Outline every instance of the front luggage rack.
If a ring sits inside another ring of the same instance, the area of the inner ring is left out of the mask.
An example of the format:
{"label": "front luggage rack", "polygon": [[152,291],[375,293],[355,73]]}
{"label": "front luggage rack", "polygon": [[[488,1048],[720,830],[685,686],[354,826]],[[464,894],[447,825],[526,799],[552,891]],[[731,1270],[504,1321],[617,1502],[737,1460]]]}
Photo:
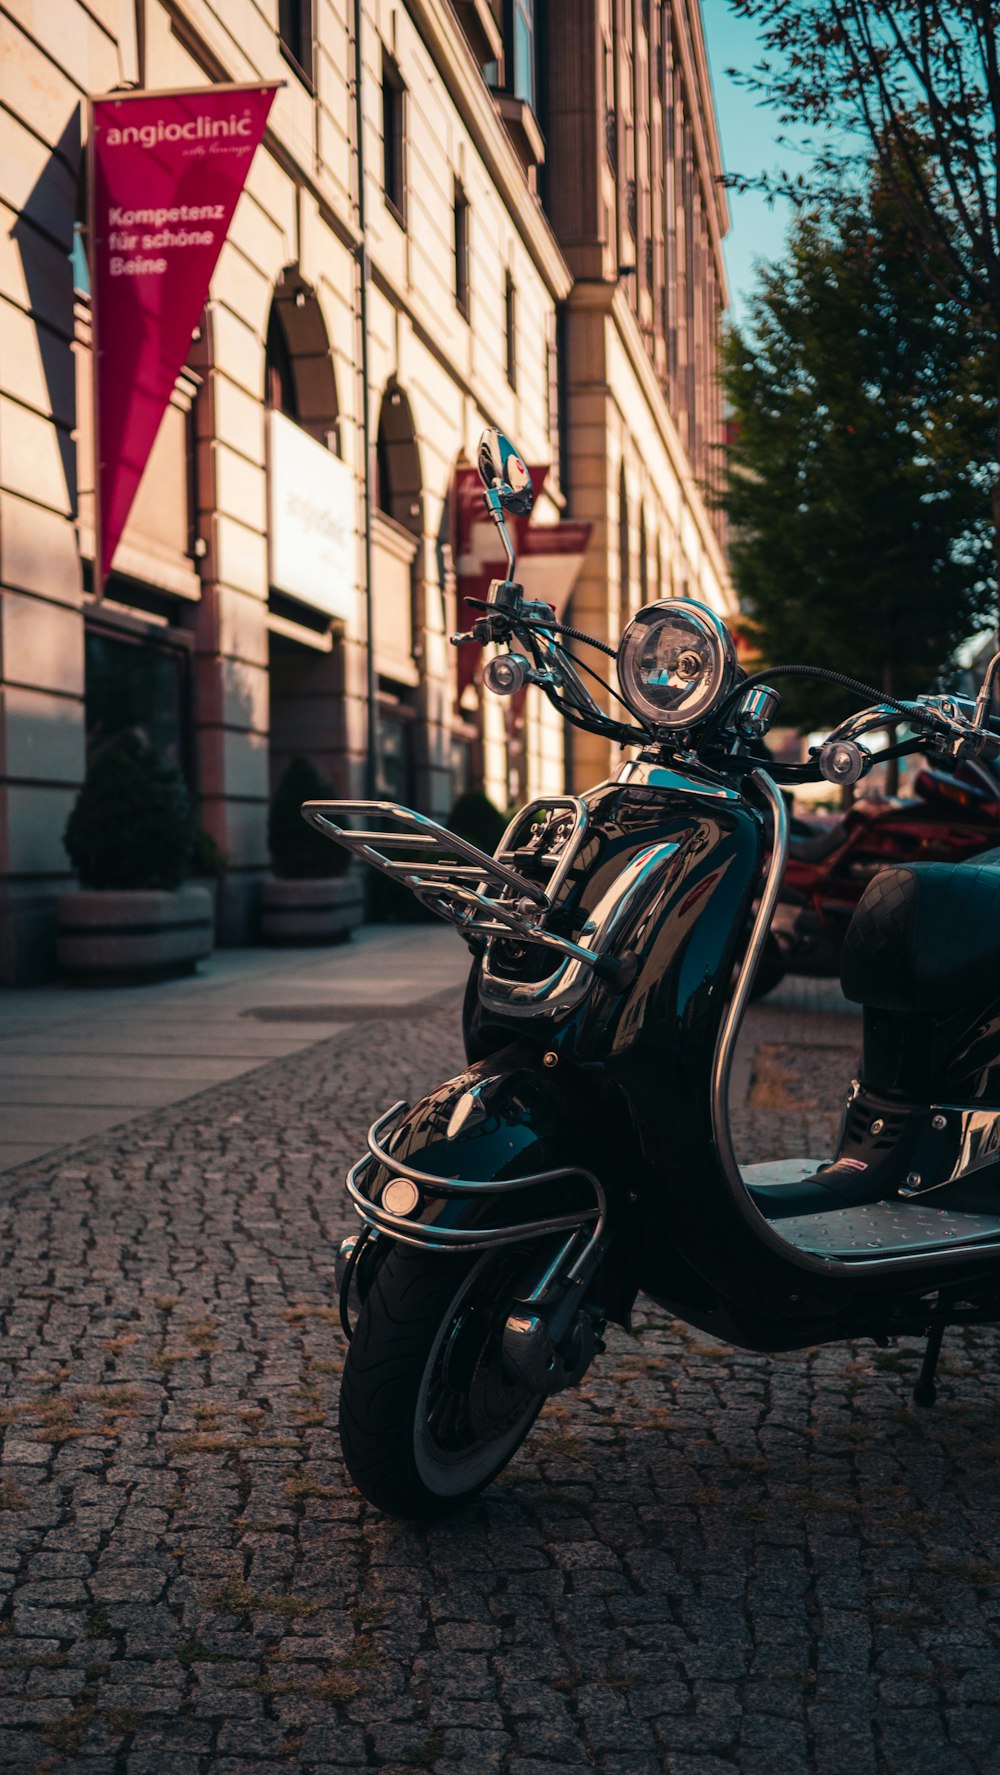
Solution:
{"label": "front luggage rack", "polygon": [[[549,948],[595,969],[603,961],[601,952],[543,929],[540,921],[551,908],[587,819],[584,804],[573,797],[558,797],[553,804],[573,814],[574,832],[565,842],[546,889],[428,817],[396,803],[364,800],[313,801],[304,803],[301,815],[316,829],[413,892],[428,909],[455,924],[466,938],[512,939]],[[501,845],[531,810],[526,808],[509,829]],[[359,815],[365,824],[356,830],[344,822]],[[586,924],[581,935],[592,934],[593,925]]]}

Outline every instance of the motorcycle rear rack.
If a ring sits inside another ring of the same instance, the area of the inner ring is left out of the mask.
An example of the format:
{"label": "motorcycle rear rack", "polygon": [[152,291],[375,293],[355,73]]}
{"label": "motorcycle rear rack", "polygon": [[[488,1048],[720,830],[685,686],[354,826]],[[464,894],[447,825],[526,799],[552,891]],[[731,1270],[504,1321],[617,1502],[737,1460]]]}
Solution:
{"label": "motorcycle rear rack", "polygon": [[[371,1232],[382,1233],[401,1243],[436,1252],[473,1252],[517,1244],[560,1232],[573,1234],[573,1241],[588,1228],[593,1230],[563,1279],[571,1283],[584,1271],[589,1256],[603,1239],[607,1208],[605,1192],[596,1174],[576,1164],[510,1179],[480,1181],[442,1177],[422,1171],[390,1154],[381,1143],[388,1128],[397,1125],[410,1106],[401,1099],[371,1126],[367,1138],[368,1151],[349,1171],[346,1187],[359,1216]],[[422,1223],[412,1212],[397,1214],[374,1200],[365,1188],[377,1166],[414,1185],[421,1197],[479,1199],[510,1194],[568,1178],[581,1179],[594,1189],[594,1206],[564,1214],[523,1221],[513,1225],[467,1228]]]}
{"label": "motorcycle rear rack", "polygon": [[[426,816],[396,803],[362,800],[313,801],[304,803],[301,814],[313,827],[409,889],[429,910],[454,923],[466,937],[511,939],[548,948],[594,969],[604,959],[602,951],[542,929],[540,921],[552,906],[571,863],[587,820],[585,804],[576,797],[559,795],[524,808],[507,829],[496,856],[491,856]],[[564,808],[573,815],[574,829],[556,855],[543,854],[542,860],[555,865],[544,889],[504,862],[504,846],[536,805],[539,809]],[[365,820],[364,828],[356,829],[344,823],[353,816]],[[591,936],[594,926],[587,924],[580,935]]]}

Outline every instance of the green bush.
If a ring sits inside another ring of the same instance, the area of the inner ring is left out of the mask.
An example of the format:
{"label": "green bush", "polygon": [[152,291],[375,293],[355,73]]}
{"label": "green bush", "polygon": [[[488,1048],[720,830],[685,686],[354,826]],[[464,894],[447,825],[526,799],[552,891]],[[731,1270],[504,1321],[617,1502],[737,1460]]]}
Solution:
{"label": "green bush", "polygon": [[296,756],[288,765],[278,785],[271,803],[268,831],[270,852],[275,873],[283,879],[312,879],[333,877],[343,874],[349,866],[350,854],[344,847],[323,836],[303,819],[300,810],[303,802],[330,798],[333,792],[310,761]]}
{"label": "green bush", "polygon": [[458,795],[447,821],[448,829],[492,856],[509,823],[507,817],[501,813],[482,790],[470,790]]}
{"label": "green bush", "polygon": [[189,866],[190,875],[195,878],[210,878],[220,881],[227,872],[229,860],[227,855],[219,846],[211,834],[202,829],[195,834]]}
{"label": "green bush", "polygon": [[177,887],[187,874],[194,840],[194,824],[189,796],[180,772],[132,730],[123,730],[106,742],[92,760],[64,834],[65,849],[84,887],[119,890],[170,890]]}

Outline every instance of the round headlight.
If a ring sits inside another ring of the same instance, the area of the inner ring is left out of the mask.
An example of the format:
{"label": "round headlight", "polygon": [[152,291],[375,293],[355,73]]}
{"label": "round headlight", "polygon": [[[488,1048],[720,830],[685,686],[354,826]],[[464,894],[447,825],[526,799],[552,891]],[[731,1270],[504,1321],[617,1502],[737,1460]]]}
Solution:
{"label": "round headlight", "polygon": [[621,636],[616,663],[623,696],[633,712],[641,719],[659,728],[686,729],[709,717],[733,682],[736,670],[735,648],[727,628],[711,610],[693,601],[670,600],[644,607],[629,623]]}

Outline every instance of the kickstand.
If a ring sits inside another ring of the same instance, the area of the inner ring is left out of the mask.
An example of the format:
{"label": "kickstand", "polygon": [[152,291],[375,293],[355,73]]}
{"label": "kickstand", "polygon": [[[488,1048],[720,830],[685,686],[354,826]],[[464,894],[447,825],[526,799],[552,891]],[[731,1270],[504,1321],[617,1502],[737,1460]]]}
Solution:
{"label": "kickstand", "polygon": [[922,1407],[930,1407],[934,1405],[937,1394],[935,1383],[935,1375],[946,1325],[942,1319],[931,1325],[919,1375],[914,1386],[913,1395],[914,1403]]}

